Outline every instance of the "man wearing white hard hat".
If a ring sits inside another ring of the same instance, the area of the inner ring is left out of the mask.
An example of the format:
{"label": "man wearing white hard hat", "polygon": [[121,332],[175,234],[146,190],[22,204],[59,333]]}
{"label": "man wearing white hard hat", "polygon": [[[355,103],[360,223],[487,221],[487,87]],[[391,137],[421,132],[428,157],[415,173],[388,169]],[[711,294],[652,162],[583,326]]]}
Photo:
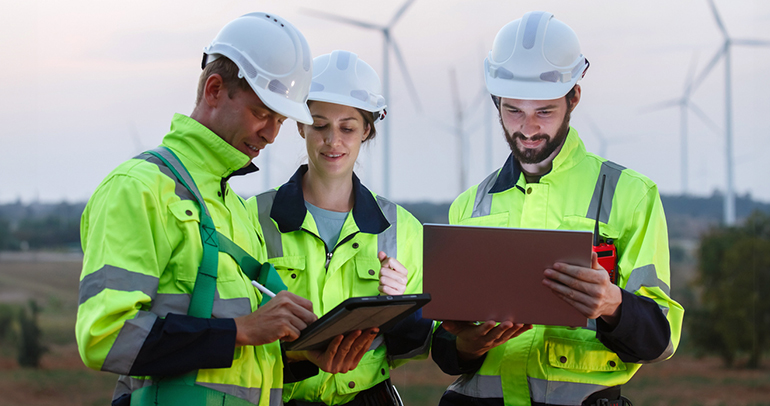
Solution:
{"label": "man wearing white hard hat", "polygon": [[[672,356],[679,342],[683,310],[670,296],[669,254],[666,222],[656,184],[643,175],[587,151],[576,130],[569,125],[570,116],[580,101],[582,89],[578,83],[589,67],[573,30],[548,12],[533,11],[501,28],[484,65],[487,87],[498,109],[501,125],[512,153],[502,167],[462,194],[451,204],[449,223],[483,226],[594,231],[598,225],[590,269],[557,262],[543,272],[543,285],[583,314],[588,321],[583,328],[538,325],[514,338],[508,339],[509,330],[516,328],[511,322],[497,324],[492,320],[480,325],[447,322],[434,335],[433,358],[446,373],[464,374],[447,389],[439,404],[443,405],[621,405],[629,401],[620,395],[621,388],[644,363],[660,362]],[[511,257],[511,266],[516,266],[516,259]]]}
{"label": "man wearing white hard hat", "polygon": [[[283,379],[303,379],[318,372],[316,365],[329,372],[344,372],[354,367],[371,344],[375,334],[359,332],[335,339],[327,350],[284,356],[278,342],[296,340],[301,330],[316,319],[310,301],[288,292],[267,258],[262,232],[254,226],[244,201],[228,186],[228,179],[258,170],[251,161],[274,139],[286,117],[310,125],[312,121],[306,102],[312,77],[312,60],[306,40],[294,26],[276,15],[253,12],[233,20],[222,29],[204,53],[195,106],[190,116],[176,114],[160,146],[126,161],[106,177],[91,197],[81,219],[81,237],[84,255],[76,329],[79,351],[86,366],[120,375],[113,397],[113,405],[281,405]],[[298,361],[283,366],[287,358]]]}

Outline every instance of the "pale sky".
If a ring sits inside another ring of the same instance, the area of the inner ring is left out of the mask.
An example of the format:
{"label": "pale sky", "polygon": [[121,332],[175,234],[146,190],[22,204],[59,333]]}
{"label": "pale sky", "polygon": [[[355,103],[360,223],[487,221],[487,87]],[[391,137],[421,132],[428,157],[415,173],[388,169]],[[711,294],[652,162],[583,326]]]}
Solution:
{"label": "pale sky", "polygon": [[[16,2],[5,1],[0,14],[0,35],[3,45],[0,121],[0,203],[15,201],[86,201],[100,181],[120,162],[160,143],[174,113],[188,114],[192,111],[202,52],[224,24],[236,17],[255,10],[274,13],[293,23],[307,38],[314,56],[340,49],[353,51],[382,74],[382,34],[315,17],[304,6],[376,24],[386,24],[404,0],[382,1],[301,0],[261,1],[137,0],[126,2],[83,0],[55,1],[31,0]],[[416,0],[391,31],[401,50],[423,107],[417,111],[395,58],[391,56],[391,94],[386,122],[391,125],[391,200],[449,202],[460,192],[458,153],[449,71],[455,68],[466,117],[465,131],[470,158],[467,189],[503,163],[508,153],[496,116],[491,116],[493,162],[486,162],[485,110],[489,98],[478,98],[483,89],[483,61],[499,28],[530,10],[548,10],[575,30],[591,66],[582,84],[584,96],[571,120],[589,150],[599,152],[602,148],[598,132],[607,138],[605,157],[651,177],[665,194],[682,193],[679,108],[645,112],[645,107],[681,96],[692,60],[697,61],[696,72],[700,72],[724,42],[706,0],[584,1]],[[765,158],[770,146],[766,116],[770,108],[770,48],[732,47],[735,186],[739,196],[749,192],[757,199],[770,202],[770,159]],[[689,114],[689,193],[704,196],[725,188],[724,65],[720,61],[691,98],[719,128],[713,129],[693,114]],[[286,181],[306,156],[294,122],[288,120],[276,141],[254,161],[262,170],[232,184],[245,198]],[[770,2],[759,0],[714,0],[731,37],[770,40]],[[363,149],[356,172],[370,189],[383,194],[382,139]]]}

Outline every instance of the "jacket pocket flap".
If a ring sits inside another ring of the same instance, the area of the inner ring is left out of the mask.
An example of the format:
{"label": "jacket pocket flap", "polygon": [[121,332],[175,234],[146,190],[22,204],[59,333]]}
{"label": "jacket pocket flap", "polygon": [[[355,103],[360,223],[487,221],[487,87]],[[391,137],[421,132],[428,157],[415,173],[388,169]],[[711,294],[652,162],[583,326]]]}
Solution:
{"label": "jacket pocket flap", "polygon": [[374,280],[378,280],[381,266],[381,264],[377,258],[373,258],[360,256],[357,256],[355,260],[356,270],[357,274],[361,279]]}
{"label": "jacket pocket flap", "polygon": [[176,202],[169,205],[168,208],[172,215],[178,220],[184,222],[189,221],[193,221],[200,222],[200,210],[197,203],[193,201],[189,200],[184,200]]}
{"label": "jacket pocket flap", "polygon": [[611,351],[601,343],[563,338],[549,338],[546,342],[549,365],[556,368],[570,369],[586,371],[621,371],[626,370],[626,366],[615,353]]}
{"label": "jacket pocket flap", "polygon": [[305,256],[286,256],[282,257],[279,257],[267,259],[269,263],[273,264],[276,269],[291,270],[304,270],[306,267],[306,260]]}

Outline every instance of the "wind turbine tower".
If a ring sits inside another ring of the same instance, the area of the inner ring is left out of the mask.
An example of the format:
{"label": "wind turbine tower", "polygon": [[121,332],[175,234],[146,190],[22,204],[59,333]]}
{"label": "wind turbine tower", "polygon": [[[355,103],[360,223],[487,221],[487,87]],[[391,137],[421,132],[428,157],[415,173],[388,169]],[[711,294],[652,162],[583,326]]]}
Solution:
{"label": "wind turbine tower", "polygon": [[770,40],[736,39],[729,36],[715,5],[713,0],[708,0],[715,20],[723,36],[724,40],[720,48],[695,81],[694,88],[708,75],[720,59],[724,58],[725,76],[725,117],[726,169],[726,189],[724,207],[724,223],[729,226],[734,225],[736,220],[735,205],[733,146],[732,109],[731,60],[731,47],[734,45],[770,47]]}
{"label": "wind turbine tower", "polygon": [[[415,0],[406,0],[386,25],[379,25],[316,10],[308,10],[307,14],[367,29],[379,31],[383,34],[383,95],[389,106],[392,102],[390,95],[390,53],[392,49],[405,80],[408,89],[418,111],[421,111],[421,105],[414,86],[397,43],[390,32],[404,14],[407,9]],[[383,154],[383,195],[390,197],[390,144],[391,140],[390,131],[392,120],[392,115],[389,110],[389,118],[382,122]]]}
{"label": "wind turbine tower", "polygon": [[718,133],[722,132],[719,128],[708,115],[693,102],[691,98],[692,94],[695,90],[693,79],[695,75],[695,71],[697,59],[694,53],[688,75],[686,79],[684,89],[681,97],[664,101],[650,107],[647,111],[654,111],[674,107],[678,107],[680,112],[680,152],[681,156],[680,160],[681,180],[682,191],[685,196],[689,193],[688,173],[689,169],[688,138],[688,120],[690,110],[694,113],[706,124]]}

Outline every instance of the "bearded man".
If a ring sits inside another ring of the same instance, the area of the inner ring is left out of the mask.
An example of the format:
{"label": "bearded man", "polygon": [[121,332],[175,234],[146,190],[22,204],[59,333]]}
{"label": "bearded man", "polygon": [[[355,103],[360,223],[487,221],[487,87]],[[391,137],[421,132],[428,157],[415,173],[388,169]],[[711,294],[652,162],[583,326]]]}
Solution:
{"label": "bearded man", "polygon": [[[550,13],[535,10],[501,28],[485,64],[486,85],[498,109],[501,125],[512,153],[502,167],[459,196],[450,207],[449,220],[452,224],[479,226],[593,231],[598,219],[599,236],[606,246],[617,249],[617,263],[604,269],[593,252],[591,268],[558,263],[543,271],[543,285],[587,317],[585,328],[489,322],[479,323],[444,322],[433,337],[433,358],[446,374],[463,374],[444,394],[439,405],[625,405],[619,390],[643,364],[671,358],[679,342],[683,313],[682,307],[670,297],[669,253],[666,221],[656,184],[645,176],[587,151],[576,130],[569,125],[570,116],[580,101],[582,89],[577,83],[589,68],[573,30]],[[510,257],[510,266],[515,268],[518,258]],[[489,283],[517,283],[496,280]]]}

